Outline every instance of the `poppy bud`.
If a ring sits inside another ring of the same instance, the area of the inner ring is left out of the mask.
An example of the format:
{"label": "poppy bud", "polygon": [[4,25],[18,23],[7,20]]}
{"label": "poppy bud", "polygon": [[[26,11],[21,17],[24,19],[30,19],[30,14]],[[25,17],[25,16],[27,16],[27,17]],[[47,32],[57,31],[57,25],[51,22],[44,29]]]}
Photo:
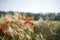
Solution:
{"label": "poppy bud", "polygon": [[4,31],[5,35],[8,36],[10,34],[8,30]]}
{"label": "poppy bud", "polygon": [[5,24],[10,24],[10,20],[5,20]]}

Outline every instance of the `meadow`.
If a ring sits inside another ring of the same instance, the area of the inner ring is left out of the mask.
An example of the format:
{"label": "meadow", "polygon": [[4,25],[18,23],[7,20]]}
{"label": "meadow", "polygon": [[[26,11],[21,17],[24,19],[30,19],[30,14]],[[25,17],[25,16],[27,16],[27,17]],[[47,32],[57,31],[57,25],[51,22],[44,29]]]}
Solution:
{"label": "meadow", "polygon": [[15,14],[12,16],[11,14],[7,14],[4,16],[0,17],[0,40],[60,40],[60,21],[56,21],[44,20],[42,18],[38,19],[40,20],[34,21],[32,17],[28,17],[26,18],[25,16],[17,15],[19,14]]}

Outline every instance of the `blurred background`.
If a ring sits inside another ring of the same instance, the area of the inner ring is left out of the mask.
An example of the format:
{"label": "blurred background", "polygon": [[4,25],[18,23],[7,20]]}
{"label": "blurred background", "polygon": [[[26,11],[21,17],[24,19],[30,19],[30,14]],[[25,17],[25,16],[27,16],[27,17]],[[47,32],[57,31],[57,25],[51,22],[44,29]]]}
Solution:
{"label": "blurred background", "polygon": [[0,11],[13,11],[26,12],[38,13],[43,12],[43,13],[52,12],[57,12],[55,13],[60,12],[60,0],[0,0]]}

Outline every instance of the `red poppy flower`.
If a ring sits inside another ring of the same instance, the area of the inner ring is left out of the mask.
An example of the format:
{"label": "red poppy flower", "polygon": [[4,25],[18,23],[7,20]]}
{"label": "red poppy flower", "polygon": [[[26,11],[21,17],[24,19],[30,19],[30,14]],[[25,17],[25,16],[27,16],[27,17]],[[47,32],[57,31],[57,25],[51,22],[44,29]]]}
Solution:
{"label": "red poppy flower", "polygon": [[10,24],[10,20],[5,20],[5,24]]}
{"label": "red poppy flower", "polygon": [[20,17],[21,20],[25,20],[25,17],[23,16]]}
{"label": "red poppy flower", "polygon": [[28,20],[32,20],[32,17],[28,17]]}
{"label": "red poppy flower", "polygon": [[29,21],[25,21],[24,24],[30,23],[29,22]]}
{"label": "red poppy flower", "polygon": [[0,30],[3,29],[3,26],[0,26]]}

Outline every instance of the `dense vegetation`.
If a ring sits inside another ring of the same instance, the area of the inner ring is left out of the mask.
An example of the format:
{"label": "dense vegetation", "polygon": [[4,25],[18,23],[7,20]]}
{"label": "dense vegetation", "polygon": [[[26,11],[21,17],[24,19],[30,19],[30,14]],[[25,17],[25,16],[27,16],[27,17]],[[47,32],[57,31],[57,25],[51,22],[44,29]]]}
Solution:
{"label": "dense vegetation", "polygon": [[[41,15],[38,15],[38,14],[33,14],[33,13],[21,13],[21,12],[0,12],[1,15],[1,17],[0,17],[0,40],[60,40],[60,21],[51,21],[56,19],[54,19],[56,16],[55,15],[54,16],[50,14],[48,15],[47,13],[46,16],[41,14]],[[39,19],[38,21],[37,19]],[[36,22],[35,20],[37,20]],[[2,13],[4,13],[2,14]],[[40,17],[40,16],[42,16]],[[34,20],[34,19],[36,19]],[[55,14],[55,13],[54,14]],[[59,16],[58,17],[59,17]],[[40,18],[40,19],[39,19]],[[57,20],[58,20],[58,19]]]}

